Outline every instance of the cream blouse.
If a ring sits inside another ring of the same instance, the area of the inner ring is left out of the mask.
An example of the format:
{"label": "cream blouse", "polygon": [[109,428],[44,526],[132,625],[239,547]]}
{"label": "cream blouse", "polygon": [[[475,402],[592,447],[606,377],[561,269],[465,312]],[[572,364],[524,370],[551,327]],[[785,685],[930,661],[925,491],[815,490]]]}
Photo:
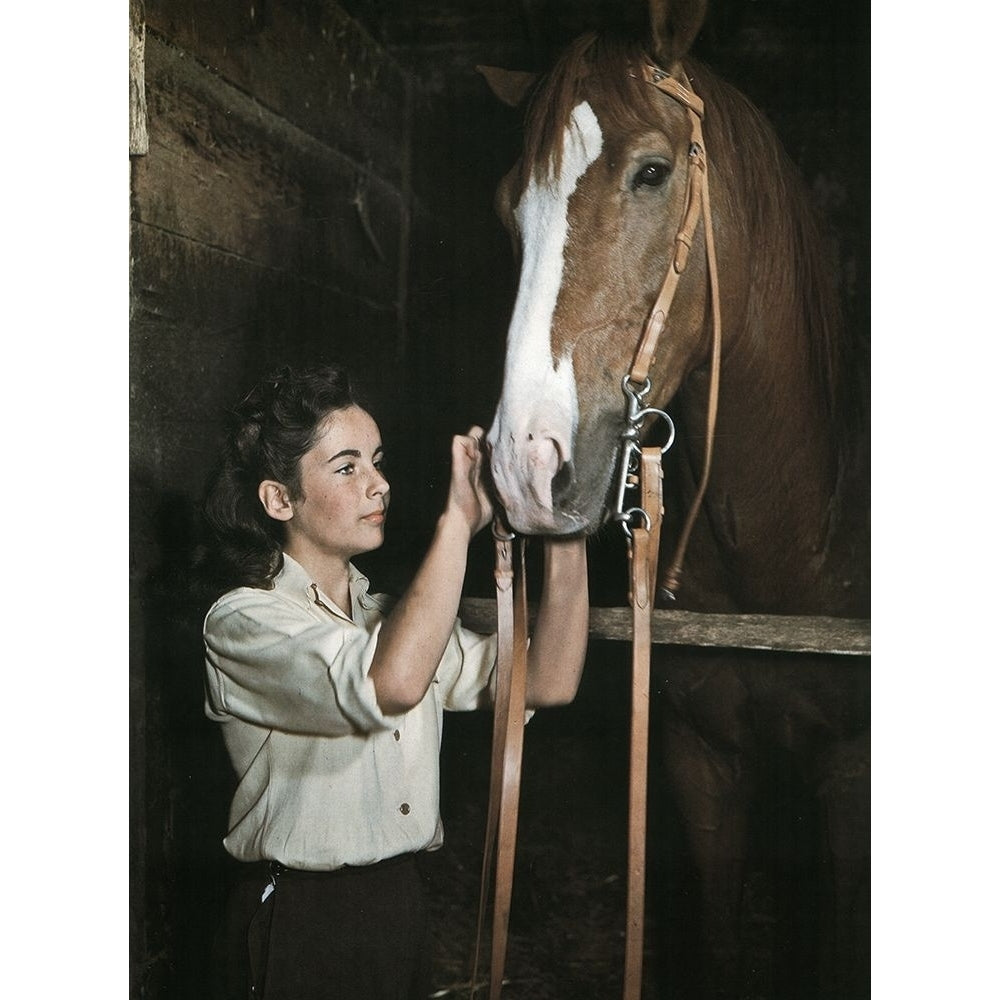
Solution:
{"label": "cream blouse", "polygon": [[351,565],[352,620],[319,590],[302,566],[286,555],[272,591],[245,587],[228,592],[211,607],[203,624],[206,653],[206,715],[221,724],[224,741],[238,779],[224,844],[230,854],[241,861],[276,860],[291,868],[326,870],[346,865],[363,865],[406,852],[436,849],[444,841],[439,806],[439,758],[444,710],[470,710],[488,706],[497,652],[496,635],[481,635],[456,624],[433,681],[421,703],[399,717],[381,713],[368,673],[389,599],[368,594],[369,581]]}

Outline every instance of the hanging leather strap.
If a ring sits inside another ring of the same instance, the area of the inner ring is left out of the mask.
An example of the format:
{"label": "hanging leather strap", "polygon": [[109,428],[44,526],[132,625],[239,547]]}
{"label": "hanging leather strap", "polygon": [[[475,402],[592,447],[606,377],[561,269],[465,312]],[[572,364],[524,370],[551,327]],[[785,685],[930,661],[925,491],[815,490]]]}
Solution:
{"label": "hanging leather strap", "polygon": [[640,384],[644,382],[655,359],[655,352],[659,337],[665,325],[680,278],[686,267],[693,238],[705,203],[704,194],[707,190],[707,161],[701,123],[704,112],[703,101],[691,90],[685,74],[682,83],[657,68],[647,64],[642,67],[643,79],[678,101],[687,109],[691,128],[685,210],[674,243],[674,251],[659,292],[645,324],[636,349],[630,374],[633,383]]}
{"label": "hanging leather strap", "polygon": [[[470,986],[470,999],[476,994],[490,880],[495,861],[489,999],[496,1000],[500,997],[506,953],[513,879],[526,701],[527,643],[527,607],[523,542],[505,531],[497,518],[493,530],[496,547],[496,566],[495,570],[498,622],[498,647],[489,799],[481,880],[476,942]],[[515,573],[515,549],[518,554],[518,569]]]}
{"label": "hanging leather strap", "polygon": [[632,530],[629,546],[630,578],[630,599],[633,615],[632,692],[630,748],[628,856],[624,985],[623,1000],[637,1000],[641,995],[643,962],[649,707],[652,611],[655,603],[657,560],[662,514],[662,475],[661,452],[658,447],[642,448],[639,482],[642,500],[641,505],[649,520]]}
{"label": "hanging leather strap", "polygon": [[677,80],[658,67],[647,64],[642,67],[642,79],[685,106],[691,127],[686,204],[683,219],[675,240],[673,257],[641,335],[634,357],[630,378],[633,384],[640,385],[647,379],[654,360],[658,339],[665,325],[680,276],[686,267],[694,232],[700,219],[704,219],[704,231],[713,323],[709,393],[707,405],[705,458],[698,488],[681,530],[674,554],[659,584],[666,596],[673,598],[679,587],[685,553],[692,529],[706,491],[712,459],[720,381],[722,329],[716,254],[709,188],[708,162],[702,127],[704,103],[694,92],[687,76],[682,69]]}
{"label": "hanging leather strap", "polygon": [[690,505],[673,556],[659,585],[668,597],[674,597],[680,585],[683,561],[694,522],[705,496],[712,462],[720,384],[722,325],[718,275],[709,189],[707,163],[704,163],[701,187],[702,209],[713,323],[709,389],[706,416],[706,445],[701,477],[696,494]]}
{"label": "hanging leather strap", "polygon": [[[474,962],[469,995],[475,997],[489,883],[495,847],[496,861],[489,1000],[499,1000],[506,952],[512,885],[523,741],[526,674],[527,625],[523,544],[520,548],[520,573],[514,573],[515,536],[502,530],[499,519],[495,523],[498,618],[498,656],[490,792]],[[644,925],[649,707],[652,614],[657,590],[657,563],[663,510],[661,448],[642,448],[638,481],[646,520],[629,531],[630,596],[633,612],[632,700],[629,789],[629,817],[624,1000],[637,1000],[641,997]],[[675,241],[673,257],[638,344],[629,377],[634,385],[646,383],[681,273],[685,269],[697,224],[704,218],[713,325],[706,454],[699,487],[662,585],[671,598],[678,587],[686,545],[708,482],[719,390],[721,347],[721,321],[717,271],[708,184],[708,168],[701,123],[705,108],[682,70],[678,81],[656,67],[645,65],[642,78],[682,104],[688,111],[692,133],[685,210]]]}

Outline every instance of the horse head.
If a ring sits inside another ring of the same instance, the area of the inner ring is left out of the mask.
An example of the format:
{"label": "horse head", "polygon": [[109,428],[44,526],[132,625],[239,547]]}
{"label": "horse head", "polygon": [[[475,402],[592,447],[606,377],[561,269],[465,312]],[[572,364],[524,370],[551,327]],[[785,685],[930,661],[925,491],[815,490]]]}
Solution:
{"label": "horse head", "polygon": [[[482,68],[496,95],[513,105],[528,85],[536,87],[526,123],[523,155],[497,188],[496,208],[520,255],[520,282],[509,328],[502,395],[488,437],[494,481],[512,527],[524,533],[568,534],[594,531],[604,520],[625,414],[622,379],[629,371],[639,337],[672,259],[674,240],[686,211],[692,128],[686,108],[651,86],[643,76],[650,64],[683,79],[682,60],[701,25],[705,3],[652,3],[650,38],[632,41],[589,34],[573,43],[550,73],[538,84],[532,76]],[[655,406],[665,406],[691,371],[705,362],[711,338],[703,234],[699,229],[669,314],[669,335],[662,338],[651,374]]]}

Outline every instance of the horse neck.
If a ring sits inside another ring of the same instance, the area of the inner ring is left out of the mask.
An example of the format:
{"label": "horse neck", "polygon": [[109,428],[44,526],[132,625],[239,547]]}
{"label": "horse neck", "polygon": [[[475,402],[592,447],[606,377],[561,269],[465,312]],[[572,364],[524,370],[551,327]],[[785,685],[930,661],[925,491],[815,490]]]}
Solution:
{"label": "horse neck", "polygon": [[[752,304],[744,316],[742,329],[726,333],[711,473],[698,529],[693,536],[686,561],[705,582],[706,601],[723,609],[838,614],[841,585],[835,535],[840,452],[822,388],[809,363],[807,334],[793,309],[783,317],[773,309],[754,317]],[[675,404],[683,431],[680,437],[683,506],[688,506],[705,458],[708,366],[691,374]]]}
{"label": "horse neck", "polygon": [[[716,227],[723,333],[720,393],[711,474],[703,512],[690,542],[688,564],[701,560],[706,589],[716,604],[740,609],[839,613],[845,563],[839,516],[844,439],[837,410],[840,404],[844,341],[837,302],[820,235],[802,184],[762,116],[735,92],[703,75],[703,84],[713,87],[714,125],[708,140],[716,155],[712,193],[717,219],[729,224]],[[673,405],[686,432],[680,439],[683,504],[689,503],[704,462],[708,364],[689,375]]]}

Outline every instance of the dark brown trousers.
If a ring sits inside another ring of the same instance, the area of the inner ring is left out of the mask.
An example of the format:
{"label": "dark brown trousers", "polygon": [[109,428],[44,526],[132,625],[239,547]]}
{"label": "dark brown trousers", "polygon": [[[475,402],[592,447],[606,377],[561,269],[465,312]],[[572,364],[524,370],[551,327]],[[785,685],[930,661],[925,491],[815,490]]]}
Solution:
{"label": "dark brown trousers", "polygon": [[[426,1000],[431,990],[427,899],[425,886],[414,855],[406,855],[373,865],[318,873],[289,870],[266,864],[245,866],[231,892],[227,916],[218,943],[216,996],[224,1000]],[[261,897],[273,879],[274,888],[262,902]]]}

